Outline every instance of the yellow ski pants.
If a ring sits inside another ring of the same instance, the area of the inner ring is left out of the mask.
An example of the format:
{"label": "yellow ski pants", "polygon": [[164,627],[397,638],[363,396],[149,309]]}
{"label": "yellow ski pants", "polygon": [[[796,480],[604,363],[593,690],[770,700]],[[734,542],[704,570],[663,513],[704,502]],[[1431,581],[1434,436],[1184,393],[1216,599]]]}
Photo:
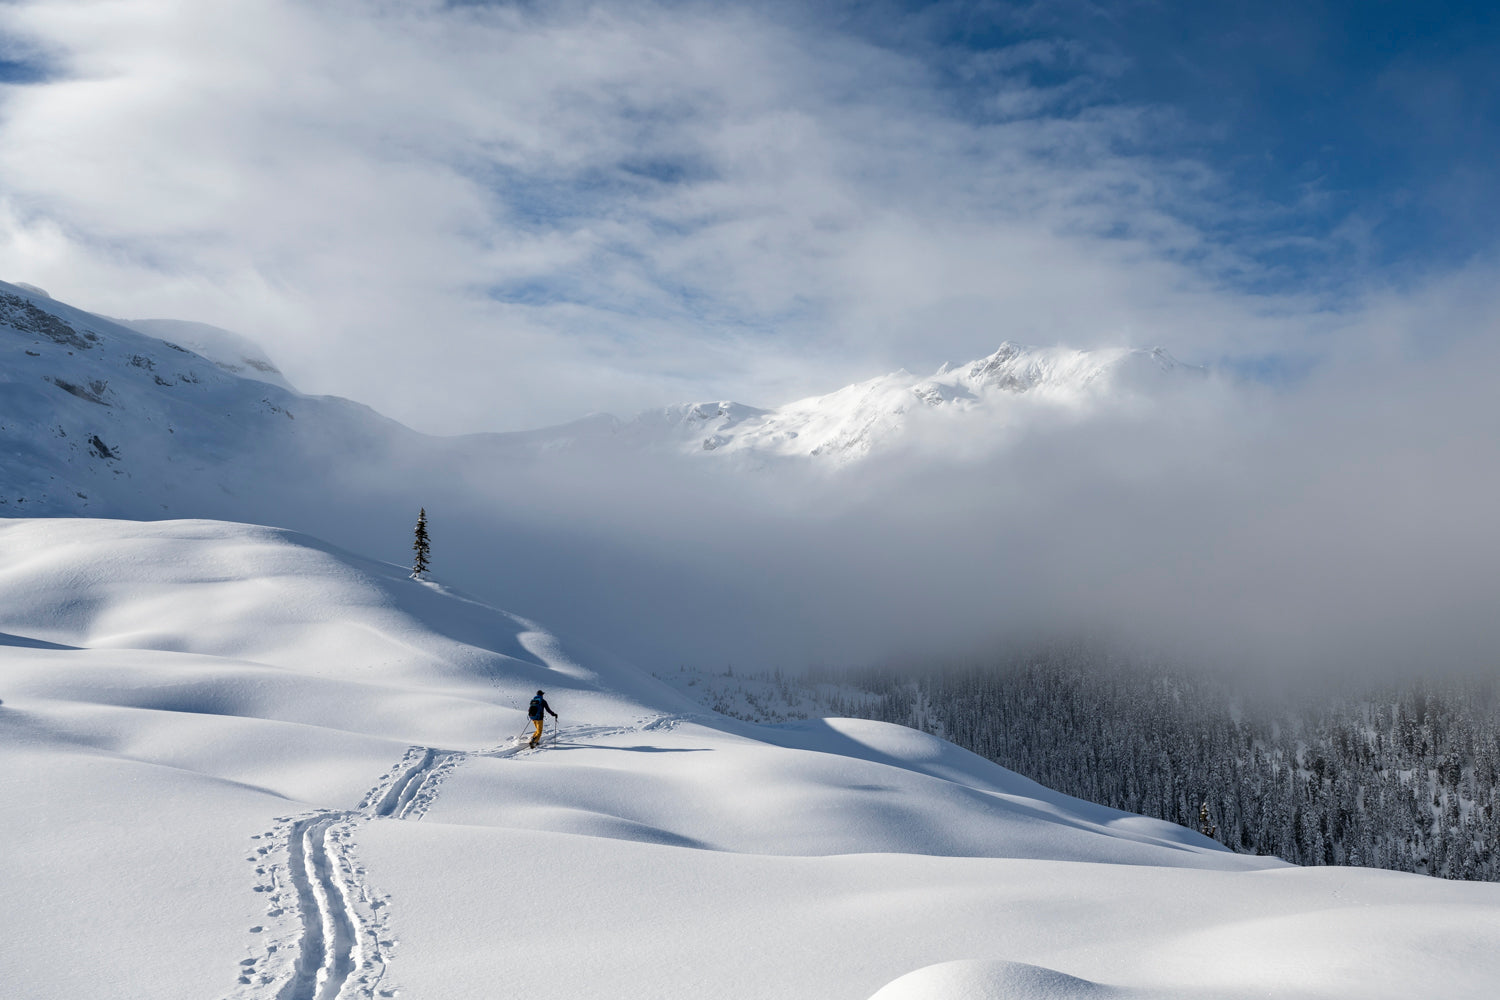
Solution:
{"label": "yellow ski pants", "polygon": [[533,720],[535,728],[534,734],[530,741],[532,746],[538,745],[543,735],[544,719]]}

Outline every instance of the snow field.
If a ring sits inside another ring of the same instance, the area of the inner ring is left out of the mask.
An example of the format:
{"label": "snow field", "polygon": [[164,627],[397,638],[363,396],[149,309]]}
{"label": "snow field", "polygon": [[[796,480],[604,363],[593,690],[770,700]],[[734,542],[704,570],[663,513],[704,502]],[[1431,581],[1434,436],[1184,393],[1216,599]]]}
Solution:
{"label": "snow field", "polygon": [[[930,736],[864,720],[832,720],[794,727],[742,727],[761,740],[716,726],[670,719],[650,729],[630,728],[593,732],[568,729],[519,771],[510,760],[474,759],[451,781],[430,815],[434,820],[472,825],[545,830],[755,854],[816,855],[871,853],[1085,859],[1122,863],[1251,869],[1278,863],[1235,855],[1183,828],[1143,819],[1138,832],[1122,814],[1056,795]],[[899,758],[895,753],[912,746],[942,745],[980,774],[971,776],[942,758]]]}
{"label": "snow field", "polygon": [[[0,523],[0,885],[0,978],[6,994],[42,1000],[195,996],[248,1000],[376,997],[765,998],[1208,997],[1490,997],[1500,964],[1500,888],[1353,869],[1304,870],[1226,852],[1191,831],[1066,798],[927,735],[871,722],[827,719],[767,728],[700,714],[677,693],[604,655],[579,653],[535,625],[291,532],[217,522],[46,521]],[[525,701],[540,686],[563,719],[540,751],[521,747]]]}
{"label": "snow field", "polygon": [[[592,837],[423,822],[415,825],[374,824],[361,833],[360,852],[410,920],[402,936],[401,975],[431,996],[484,996],[473,984],[490,979],[517,995],[561,995],[586,998],[866,998],[907,973],[946,961],[1020,961],[1146,997],[1489,997],[1495,972],[1493,891],[1455,894],[1428,879],[1420,885],[1370,870],[1279,882],[1264,875],[1074,862],[886,854],[800,857],[726,853]],[[953,992],[939,979],[895,996],[932,1000],[1092,993]]]}

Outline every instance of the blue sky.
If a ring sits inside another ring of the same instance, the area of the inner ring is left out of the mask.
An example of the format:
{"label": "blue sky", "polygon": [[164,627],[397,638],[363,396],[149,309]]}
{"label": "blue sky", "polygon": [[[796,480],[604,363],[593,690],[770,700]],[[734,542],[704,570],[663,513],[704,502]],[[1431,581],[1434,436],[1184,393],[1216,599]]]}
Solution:
{"label": "blue sky", "polygon": [[[1350,218],[1369,233],[1369,264],[1421,269],[1454,264],[1493,247],[1500,206],[1494,187],[1500,119],[1496,96],[1500,75],[1500,22],[1493,4],[1364,2],[1331,4],[1175,5],[1175,11],[1149,8],[1125,21],[1133,68],[1120,82],[1124,99],[1168,102],[1205,136],[1203,146],[1234,186],[1284,206],[1301,232],[1326,240]],[[1200,21],[1192,12],[1207,8],[1213,11]]]}
{"label": "blue sky", "polygon": [[[506,429],[715,396],[767,406],[903,366],[915,371],[987,354],[1000,342],[1163,346],[1184,359],[1280,378],[1362,344],[1423,336],[1416,315],[1455,281],[1476,296],[1496,264],[1497,18],[1481,5],[1394,3],[647,3],[452,4],[428,0],[223,0],[20,0],[0,5],[0,278],[32,282],[80,305],[123,316],[171,316],[216,323],[259,339],[305,389],[352,395],[425,430]],[[409,393],[412,365],[442,396]],[[412,361],[414,335],[430,346]]]}
{"label": "blue sky", "polygon": [[[1018,73],[1038,86],[1075,87],[1072,114],[1110,103],[1158,110],[1157,128],[1141,143],[1144,153],[1201,160],[1221,175],[1215,201],[1224,214],[1199,220],[1222,240],[1266,243],[1255,255],[1274,270],[1274,283],[1321,286],[1365,278],[1369,269],[1407,272],[1454,266],[1494,248],[1500,215],[1496,165],[1500,158],[1500,8],[1492,4],[1381,0],[1193,3],[1144,1],[1113,3],[850,5],[833,9],[833,16],[883,44],[922,53],[964,114],[983,119],[986,92],[996,78]],[[986,72],[984,58],[1031,42],[1059,45],[1047,62]]]}

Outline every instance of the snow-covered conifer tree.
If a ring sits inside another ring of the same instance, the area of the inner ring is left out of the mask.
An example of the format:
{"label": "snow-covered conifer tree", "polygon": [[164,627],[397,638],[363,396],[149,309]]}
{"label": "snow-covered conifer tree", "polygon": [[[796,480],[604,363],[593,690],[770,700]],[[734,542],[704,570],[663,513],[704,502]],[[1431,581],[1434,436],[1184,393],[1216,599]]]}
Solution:
{"label": "snow-covered conifer tree", "polygon": [[413,548],[414,554],[414,563],[411,575],[413,579],[419,579],[429,569],[430,542],[427,530],[425,508],[421,508],[415,528]]}

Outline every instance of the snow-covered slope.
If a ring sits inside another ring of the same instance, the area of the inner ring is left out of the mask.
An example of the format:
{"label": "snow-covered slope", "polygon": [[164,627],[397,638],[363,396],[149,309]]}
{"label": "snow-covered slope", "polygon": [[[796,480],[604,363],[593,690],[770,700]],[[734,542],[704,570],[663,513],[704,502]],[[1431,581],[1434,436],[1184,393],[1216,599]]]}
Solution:
{"label": "snow-covered slope", "polygon": [[[763,728],[705,715],[632,666],[561,641],[537,625],[290,532],[216,522],[26,519],[0,523],[0,896],[0,979],[7,995],[32,998],[490,997],[495,991],[588,998],[905,997],[1483,997],[1499,974],[1500,888],[1349,869],[1300,870],[1231,854],[1187,830],[1068,799],[925,734],[848,719]],[[534,753],[518,746],[526,698],[541,687],[562,718],[551,744]]]}
{"label": "snow-covered slope", "polygon": [[180,345],[209,360],[224,371],[291,390],[291,386],[269,356],[254,342],[241,335],[206,324],[168,319],[124,320],[124,325],[152,337]]}
{"label": "snow-covered slope", "polygon": [[[312,472],[332,472],[352,458],[372,456],[392,462],[401,443],[417,436],[366,408],[342,399],[303,396],[287,388],[274,367],[254,348],[222,338],[206,349],[244,364],[218,363],[184,346],[75,309],[18,286],[0,283],[0,452],[7,458],[0,473],[0,515],[76,515],[149,517],[182,514],[230,514],[248,520],[272,520],[285,483],[305,482]],[[155,332],[183,331],[204,345],[204,328],[194,324],[147,323]]]}
{"label": "snow-covered slope", "polygon": [[1106,406],[1127,405],[1160,396],[1174,387],[1201,379],[1205,370],[1180,364],[1161,348],[1084,351],[1062,348],[1027,348],[1006,342],[988,357],[960,365],[944,365],[932,376],[916,376],[904,370],[766,410],[730,401],[688,403],[650,411],[624,422],[603,414],[582,422],[511,438],[512,443],[539,451],[578,447],[648,449],[694,454],[734,455],[753,460],[812,458],[833,470],[891,447],[918,445],[939,450],[969,447],[976,432],[987,440],[1034,419],[1073,419]]}

